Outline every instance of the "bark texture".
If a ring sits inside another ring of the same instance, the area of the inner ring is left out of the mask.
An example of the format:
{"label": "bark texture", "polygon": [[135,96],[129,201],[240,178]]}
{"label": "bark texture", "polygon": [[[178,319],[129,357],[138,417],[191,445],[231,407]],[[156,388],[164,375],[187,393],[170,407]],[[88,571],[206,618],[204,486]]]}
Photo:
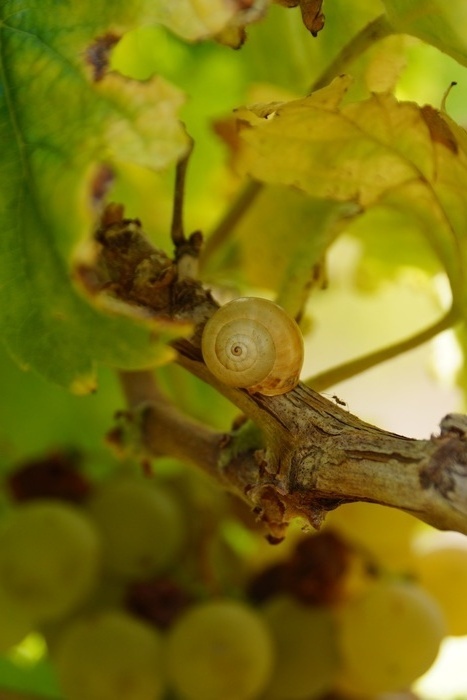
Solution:
{"label": "bark texture", "polygon": [[302,384],[286,394],[271,397],[225,386],[210,373],[203,361],[200,344],[203,326],[219,306],[200,282],[180,273],[178,266],[161,251],[154,249],[145,237],[139,221],[124,219],[119,211],[111,209],[96,234],[96,259],[91,269],[80,270],[81,279],[92,295],[112,297],[135,311],[135,315],[162,319],[174,325],[189,322],[194,326],[191,338],[174,341],[178,364],[214,387],[239,408],[249,422],[223,435],[182,414],[160,391],[149,373],[123,373],[122,382],[131,410],[139,415],[142,441],[149,454],[174,456],[200,468],[247,501],[269,528],[272,539],[281,539],[290,519],[299,515],[318,528],[326,512],[344,503],[361,500],[401,509],[438,528],[454,530],[467,534],[467,416],[452,414],[441,419],[439,433],[424,440],[413,439],[385,431],[362,421],[337,404]]}

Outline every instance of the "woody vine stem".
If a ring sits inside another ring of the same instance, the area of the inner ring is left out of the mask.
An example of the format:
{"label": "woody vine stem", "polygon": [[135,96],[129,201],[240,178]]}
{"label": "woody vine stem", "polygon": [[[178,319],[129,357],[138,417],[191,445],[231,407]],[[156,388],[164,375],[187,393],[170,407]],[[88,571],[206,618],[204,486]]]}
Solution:
{"label": "woody vine stem", "polygon": [[[105,223],[98,233],[102,257],[109,253],[113,261],[113,289],[119,289],[123,301],[135,301],[133,290],[119,284],[119,272],[114,253],[121,250],[121,240],[129,243],[123,257],[126,276],[135,250],[135,266],[141,263],[140,250],[147,250],[148,280],[159,280],[148,307],[162,317],[194,324],[192,337],[173,341],[177,362],[185,369],[211,385],[239,408],[248,420],[228,433],[220,433],[186,416],[166,398],[150,372],[121,373],[121,381],[129,406],[128,420],[139,427],[141,444],[149,456],[169,455],[203,470],[223,487],[244,499],[264,522],[273,541],[281,540],[291,519],[298,516],[318,527],[327,511],[343,503],[358,500],[374,502],[402,509],[438,528],[457,530],[467,534],[467,416],[449,415],[442,420],[439,435],[426,440],[416,440],[393,434],[367,424],[303,384],[282,395],[269,397],[224,385],[211,374],[204,363],[200,347],[202,328],[219,306],[200,282],[186,275],[167,274],[168,259],[163,252],[152,249],[137,222],[109,217],[111,234],[107,237]],[[113,434],[114,440],[126,441],[118,431]]]}
{"label": "woody vine stem", "polygon": [[171,455],[206,472],[223,487],[244,499],[264,522],[273,540],[281,540],[291,519],[298,516],[318,527],[327,511],[343,503],[362,500],[399,508],[440,529],[457,530],[467,535],[467,416],[448,415],[441,421],[440,434],[425,440],[416,440],[384,431],[359,419],[303,384],[285,395],[270,397],[220,385],[209,373],[202,360],[199,347],[194,341],[176,341],[179,364],[220,391],[253,421],[259,432],[251,431],[245,441],[245,429],[240,428],[229,433],[219,433],[181,413],[160,391],[149,373],[122,373],[122,383],[132,411],[141,427],[141,441],[151,456]]}
{"label": "woody vine stem", "polygon": [[[418,345],[454,324],[459,316],[453,308],[433,326],[389,347],[331,370],[283,395],[268,397],[223,385],[210,374],[203,361],[200,348],[201,332],[206,322],[218,307],[210,295],[194,277],[198,257],[202,270],[220,244],[233,234],[235,225],[263,187],[258,183],[248,184],[202,250],[199,233],[185,238],[182,217],[183,194],[187,162],[186,158],[177,169],[172,237],[176,252],[173,274],[167,274],[169,262],[161,251],[153,251],[151,276],[165,279],[157,304],[157,315],[194,324],[192,337],[173,342],[178,364],[218,390],[244,413],[246,422],[226,433],[220,433],[194,420],[175,407],[159,388],[151,372],[121,372],[120,377],[128,405],[127,420],[139,426],[141,444],[149,456],[171,455],[206,472],[223,487],[244,499],[264,522],[273,541],[281,540],[291,519],[299,516],[318,528],[326,512],[343,503],[362,500],[399,508],[440,529],[451,529],[467,534],[467,417],[453,414],[441,419],[439,434],[422,441],[387,432],[360,420],[316,391]],[[384,18],[378,19],[353,38],[324,74],[327,82],[373,42],[393,32]],[[105,224],[98,233],[104,253],[115,239],[115,228],[128,228],[128,222],[111,217],[113,236],[106,241]],[[136,221],[132,222],[131,247],[145,238]],[[112,439],[125,441],[121,432],[114,431]]]}

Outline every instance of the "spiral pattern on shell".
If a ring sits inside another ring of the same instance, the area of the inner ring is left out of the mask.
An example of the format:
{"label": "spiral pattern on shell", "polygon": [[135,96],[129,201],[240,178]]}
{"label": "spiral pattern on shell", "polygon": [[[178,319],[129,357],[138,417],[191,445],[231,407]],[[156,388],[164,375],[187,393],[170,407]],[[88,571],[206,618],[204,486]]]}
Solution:
{"label": "spiral pattern on shell", "polygon": [[303,339],[299,328],[295,321],[278,305],[265,299],[253,297],[242,297],[228,303],[219,309],[207,322],[202,336],[202,352],[205,363],[214,376],[227,385],[246,389],[251,393],[261,393],[267,395],[275,395],[285,393],[297,385],[304,357]]}

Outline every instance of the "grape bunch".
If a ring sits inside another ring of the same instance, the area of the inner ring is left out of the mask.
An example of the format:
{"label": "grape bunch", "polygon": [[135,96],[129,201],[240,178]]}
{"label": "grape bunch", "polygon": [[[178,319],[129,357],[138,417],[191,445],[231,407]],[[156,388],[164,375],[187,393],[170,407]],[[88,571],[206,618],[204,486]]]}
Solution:
{"label": "grape bunch", "polygon": [[184,469],[170,476],[149,476],[133,470],[116,471],[104,479],[90,480],[73,458],[54,455],[18,468],[8,478],[9,497],[0,520],[0,652],[7,658],[32,631],[43,636],[47,647],[47,664],[53,670],[64,700],[308,700],[376,698],[382,693],[408,693],[412,684],[432,666],[445,635],[467,634],[462,585],[457,595],[453,581],[467,582],[467,547],[463,538],[434,534],[404,514],[368,504],[351,504],[331,513],[321,533],[296,530],[280,546],[269,545],[249,514],[235,501]]}

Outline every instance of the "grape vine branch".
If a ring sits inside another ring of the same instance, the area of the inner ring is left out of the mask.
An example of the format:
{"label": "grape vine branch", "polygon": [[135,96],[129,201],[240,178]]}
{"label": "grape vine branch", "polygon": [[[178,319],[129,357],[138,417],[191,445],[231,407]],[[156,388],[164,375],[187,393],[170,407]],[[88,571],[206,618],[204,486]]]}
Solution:
{"label": "grape vine branch", "polygon": [[[210,374],[201,357],[200,342],[203,326],[219,306],[195,278],[198,259],[203,270],[211,256],[232,232],[236,223],[264,185],[250,181],[204,247],[198,231],[187,239],[183,231],[182,206],[187,158],[178,167],[172,236],[176,254],[173,262],[160,250],[152,250],[137,221],[124,220],[122,211],[108,209],[96,238],[100,246],[94,270],[78,270],[78,276],[92,294],[109,294],[128,304],[143,307],[151,316],[171,322],[193,323],[193,336],[173,342],[178,364],[216,389],[241,410],[247,422],[233,428],[230,433],[219,433],[185,415],[161,392],[151,372],[122,372],[120,376],[129,407],[127,419],[141,428],[140,442],[151,456],[170,455],[199,468],[246,501],[268,527],[271,539],[282,539],[289,521],[298,515],[318,528],[328,510],[357,499],[399,508],[440,529],[457,530],[467,534],[467,417],[452,415],[441,419],[439,435],[421,441],[390,433],[366,423],[316,392],[428,340],[458,322],[458,309],[452,308],[436,323],[399,343],[323,373],[284,395],[270,397],[224,386]],[[372,44],[395,31],[382,14],[349,41],[334,62],[312,86],[313,91],[337,75]],[[125,432],[114,431],[113,438],[125,442]],[[143,277],[139,272],[142,256],[146,259]]]}
{"label": "grape vine branch", "polygon": [[222,387],[210,376],[199,355],[199,348],[186,342],[176,344],[179,352],[178,362],[192,373],[215,386],[259,426],[263,432],[265,445],[237,453],[235,448],[236,433],[221,434],[185,416],[156,391],[150,390],[151,384],[146,373],[125,373],[123,382],[129,396],[133,383],[143,384],[149,393],[136,408],[145,407],[142,440],[152,455],[169,455],[193,464],[218,480],[223,486],[245,499],[267,524],[273,538],[281,538],[290,519],[298,515],[318,527],[327,511],[343,503],[362,500],[399,508],[440,529],[456,530],[467,535],[467,417],[450,415],[442,419],[440,435],[424,440],[412,439],[387,432],[366,423],[302,384],[287,394],[277,397],[251,396],[244,390]]}
{"label": "grape vine branch", "polygon": [[[220,433],[183,414],[161,393],[151,372],[121,372],[122,385],[129,404],[129,418],[140,427],[142,444],[151,456],[168,455],[192,464],[216,479],[222,486],[244,499],[267,526],[272,540],[281,540],[292,517],[301,517],[318,528],[327,512],[344,503],[361,500],[398,508],[440,529],[456,530],[467,535],[467,417],[453,414],[441,419],[439,434],[426,440],[413,439],[388,432],[366,423],[303,383],[284,395],[269,397],[226,386],[213,377],[203,362],[200,346],[201,333],[205,323],[219,306],[198,280],[177,273],[174,262],[172,273],[168,273],[169,260],[162,251],[151,249],[137,221],[120,218],[114,213],[104,215],[104,224],[96,236],[100,247],[93,274],[85,273],[83,279],[97,278],[101,282],[91,290],[95,294],[111,294],[127,304],[142,306],[154,317],[176,323],[192,322],[194,329],[192,336],[174,341],[178,364],[217,390],[236,406],[249,421],[227,433]],[[145,249],[147,284],[138,277],[138,289],[132,287],[132,264],[141,265],[141,249]]]}

